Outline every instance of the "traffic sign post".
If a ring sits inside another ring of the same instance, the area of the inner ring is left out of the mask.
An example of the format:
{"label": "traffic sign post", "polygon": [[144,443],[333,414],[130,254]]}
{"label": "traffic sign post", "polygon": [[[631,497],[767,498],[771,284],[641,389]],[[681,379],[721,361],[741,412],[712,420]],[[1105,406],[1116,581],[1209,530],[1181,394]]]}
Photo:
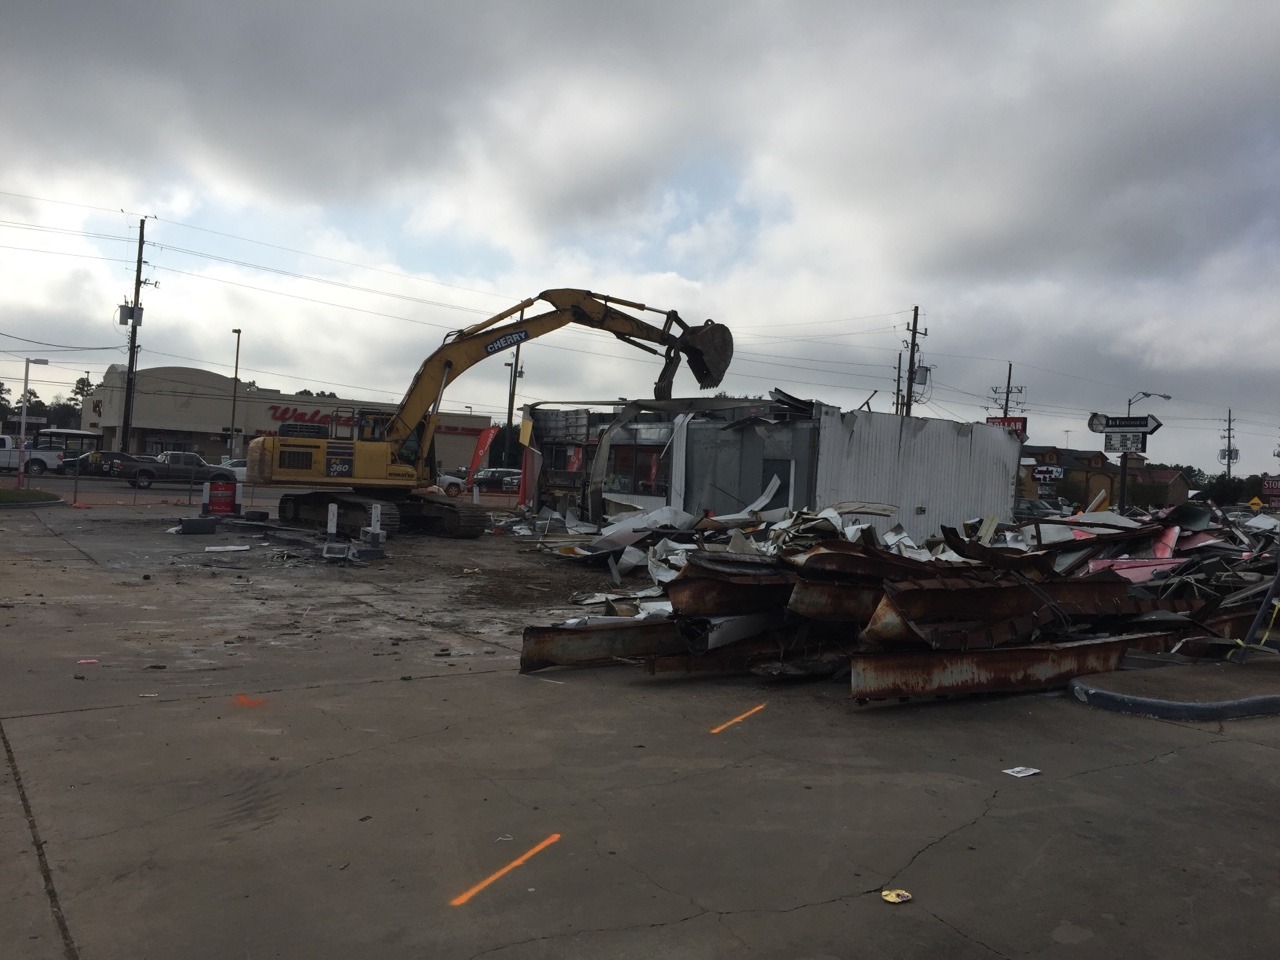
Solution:
{"label": "traffic sign post", "polygon": [[[1105,435],[1104,452],[1120,452],[1120,488],[1117,506],[1122,510],[1126,507],[1128,456],[1131,452],[1146,453],[1146,437],[1157,431],[1162,425],[1161,421],[1153,415],[1139,416],[1113,416],[1096,412],[1089,415],[1088,430]],[[1154,395],[1144,393],[1137,397]]]}

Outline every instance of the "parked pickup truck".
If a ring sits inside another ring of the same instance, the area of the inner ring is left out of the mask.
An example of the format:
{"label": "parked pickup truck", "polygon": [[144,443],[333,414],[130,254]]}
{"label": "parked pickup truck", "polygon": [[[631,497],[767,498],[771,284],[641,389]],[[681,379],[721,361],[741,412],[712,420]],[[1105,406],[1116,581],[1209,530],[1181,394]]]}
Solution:
{"label": "parked pickup truck", "polygon": [[25,472],[34,476],[50,471],[61,473],[65,452],[63,448],[53,447],[26,450],[25,454],[20,448],[18,438],[0,435],[0,471],[18,471],[20,460],[25,464]]}
{"label": "parked pickup truck", "polygon": [[145,489],[158,482],[193,483],[203,483],[207,481],[235,481],[234,471],[223,467],[209,464],[193,452],[167,451],[158,455],[154,461],[123,462],[119,476],[134,487]]}

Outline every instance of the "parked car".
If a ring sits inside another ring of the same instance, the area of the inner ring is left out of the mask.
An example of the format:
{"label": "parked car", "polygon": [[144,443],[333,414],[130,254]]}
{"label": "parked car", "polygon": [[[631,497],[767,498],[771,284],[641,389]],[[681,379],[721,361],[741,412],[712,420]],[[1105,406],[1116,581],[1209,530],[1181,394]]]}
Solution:
{"label": "parked car", "polygon": [[462,494],[467,485],[465,479],[452,475],[440,475],[435,480],[435,485],[440,487],[449,497],[456,497]]}
{"label": "parked car", "polygon": [[49,471],[62,473],[65,456],[65,450],[61,448],[44,448],[32,449],[28,439],[26,449],[20,449],[19,438],[0,435],[0,470],[8,470],[17,471],[20,462],[25,472],[35,477]]}
{"label": "parked car", "polygon": [[167,451],[160,454],[152,461],[124,462],[119,476],[131,485],[145,490],[157,482],[203,483],[207,481],[235,481],[235,474],[225,466],[208,464],[198,454],[179,451]]}
{"label": "parked car", "polygon": [[1020,498],[1016,502],[1013,513],[1014,520],[1018,522],[1051,518],[1060,518],[1064,515],[1062,510],[1047,502],[1042,500],[1024,499]]}
{"label": "parked car", "polygon": [[488,468],[477,471],[471,485],[482,491],[502,491],[505,478],[512,476],[519,477],[521,471],[513,468]]}
{"label": "parked car", "polygon": [[247,477],[247,460],[243,459],[237,459],[224,462],[219,465],[234,472],[235,478],[238,482],[245,482]]}
{"label": "parked car", "polygon": [[519,490],[522,477],[521,473],[517,472],[514,476],[508,476],[503,479],[502,488],[504,492],[517,493]]}
{"label": "parked car", "polygon": [[154,457],[141,457],[118,451],[94,451],[82,455],[64,466],[64,472],[72,473],[78,470],[80,476],[120,476],[126,463],[137,463],[141,461],[154,461]]}

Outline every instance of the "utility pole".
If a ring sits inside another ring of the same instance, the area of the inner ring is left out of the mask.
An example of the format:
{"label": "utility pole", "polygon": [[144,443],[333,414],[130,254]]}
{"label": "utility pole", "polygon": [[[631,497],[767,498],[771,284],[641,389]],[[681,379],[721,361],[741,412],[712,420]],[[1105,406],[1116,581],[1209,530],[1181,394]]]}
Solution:
{"label": "utility pole", "polygon": [[1230,480],[1232,476],[1232,463],[1238,453],[1234,447],[1233,440],[1233,420],[1231,407],[1228,411],[1227,425],[1224,437],[1226,441],[1226,447],[1220,453],[1219,459],[1225,462],[1226,468],[1226,479]]}
{"label": "utility pole", "polygon": [[137,329],[141,319],[140,294],[142,283],[142,274],[145,227],[145,216],[140,220],[133,304],[129,315],[130,325],[130,332],[128,362],[120,442],[119,448],[121,452],[130,453],[130,437],[136,378],[137,344]]}
{"label": "utility pole", "polygon": [[902,358],[900,352],[897,358],[897,369],[895,383],[894,414],[899,416],[902,411],[902,398],[901,394],[902,378]]}
{"label": "utility pole", "polygon": [[913,316],[909,346],[906,392],[903,401],[903,415],[910,416],[912,411],[912,405],[916,376],[916,360],[918,352],[917,337],[929,335],[927,329],[920,331],[918,326],[919,310],[918,305],[913,308]]}
{"label": "utility pole", "polygon": [[520,368],[520,344],[516,343],[513,362],[505,365],[511,367],[507,424],[507,429],[505,437],[503,462],[504,466],[510,464],[510,459],[512,443],[512,436],[514,425],[514,408],[517,380],[523,377],[523,372]]}
{"label": "utility pole", "polygon": [[1016,388],[1012,386],[1012,363],[1008,362],[1006,383],[1003,388],[993,385],[991,389],[993,402],[1002,407],[1002,416],[1009,417],[1012,397],[1015,393],[1020,397],[1019,406],[1025,404],[1025,386],[1020,385]]}

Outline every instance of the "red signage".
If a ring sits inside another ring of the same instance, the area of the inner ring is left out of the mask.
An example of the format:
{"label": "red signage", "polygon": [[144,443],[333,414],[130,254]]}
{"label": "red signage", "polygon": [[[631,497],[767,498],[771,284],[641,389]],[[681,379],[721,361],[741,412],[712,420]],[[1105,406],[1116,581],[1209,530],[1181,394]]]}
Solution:
{"label": "red signage", "polygon": [[[273,404],[268,406],[272,419],[277,421],[326,425],[330,423],[333,417],[319,408],[315,408],[308,412],[296,407]],[[354,423],[352,417],[340,417],[337,422],[342,426],[350,426]]]}
{"label": "red signage", "polygon": [[583,468],[583,448],[576,446],[570,448],[566,466],[567,472],[575,473],[580,472]]}
{"label": "red signage", "polygon": [[492,443],[500,428],[495,425],[491,425],[479,433],[469,470],[468,477],[474,477],[480,465],[487,456]]}
{"label": "red signage", "polygon": [[1027,417],[988,417],[985,422],[990,425],[994,425],[1014,430],[1020,438],[1025,440],[1027,435]]}
{"label": "red signage", "polygon": [[1262,491],[1264,495],[1275,496],[1280,496],[1280,477],[1269,477],[1264,475],[1262,482]]}

